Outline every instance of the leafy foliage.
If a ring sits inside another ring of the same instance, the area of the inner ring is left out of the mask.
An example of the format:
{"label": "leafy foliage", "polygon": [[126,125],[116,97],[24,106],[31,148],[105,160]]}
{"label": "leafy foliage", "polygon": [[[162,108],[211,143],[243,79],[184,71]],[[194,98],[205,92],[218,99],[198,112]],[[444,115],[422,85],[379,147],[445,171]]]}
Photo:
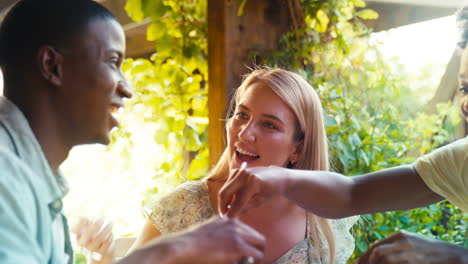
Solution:
{"label": "leafy foliage", "polygon": [[[155,187],[150,188],[144,204],[153,199],[155,194],[161,194],[170,190],[170,186],[175,186],[188,179],[196,179],[206,175],[208,164],[207,131],[208,120],[207,99],[207,31],[206,14],[207,4],[206,0],[171,1],[165,0],[129,0],[126,4],[126,11],[134,20],[139,21],[146,17],[151,18],[151,23],[147,31],[147,39],[155,42],[156,52],[148,59],[127,59],[123,66],[123,70],[134,90],[134,98],[127,103],[123,119],[128,115],[137,116],[147,124],[154,124],[153,135],[155,143],[162,147],[161,152],[162,157],[154,168]],[[121,140],[127,140],[127,144],[123,148],[130,146],[132,142],[127,126],[123,125],[120,130],[115,133],[115,138]]]}

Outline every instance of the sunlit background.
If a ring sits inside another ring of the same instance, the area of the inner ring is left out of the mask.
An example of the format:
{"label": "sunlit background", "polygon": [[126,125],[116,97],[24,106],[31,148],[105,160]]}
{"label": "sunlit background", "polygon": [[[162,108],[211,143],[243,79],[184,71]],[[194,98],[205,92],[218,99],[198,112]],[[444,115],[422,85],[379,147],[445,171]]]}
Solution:
{"label": "sunlit background", "polygon": [[[144,219],[141,207],[141,202],[145,196],[144,191],[159,183],[151,180],[154,164],[158,164],[158,158],[161,153],[151,137],[155,128],[135,121],[131,124],[134,135],[133,141],[135,145],[133,151],[124,156],[131,159],[130,163],[125,163],[115,159],[104,146],[96,145],[80,146],[73,149],[65,163],[62,165],[62,169],[69,179],[71,190],[65,201],[66,214],[72,218],[78,216],[85,216],[93,218],[106,218],[114,222],[116,236],[132,235],[142,227]],[[429,100],[437,87],[441,77],[456,45],[455,17],[451,16],[373,34],[372,39],[376,42],[386,58],[395,62],[395,68],[398,64],[403,65],[405,70],[424,82],[420,89],[419,96],[414,99],[424,102]],[[3,91],[3,81],[0,81],[0,95]]]}

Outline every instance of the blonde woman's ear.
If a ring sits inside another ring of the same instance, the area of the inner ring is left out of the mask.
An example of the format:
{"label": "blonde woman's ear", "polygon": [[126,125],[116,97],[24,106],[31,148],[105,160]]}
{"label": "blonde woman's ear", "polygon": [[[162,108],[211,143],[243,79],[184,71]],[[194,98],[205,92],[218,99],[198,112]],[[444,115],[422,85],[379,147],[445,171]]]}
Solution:
{"label": "blonde woman's ear", "polygon": [[296,143],[295,149],[291,156],[290,156],[289,160],[290,164],[294,165],[300,158],[302,154],[304,142],[302,139],[300,142]]}

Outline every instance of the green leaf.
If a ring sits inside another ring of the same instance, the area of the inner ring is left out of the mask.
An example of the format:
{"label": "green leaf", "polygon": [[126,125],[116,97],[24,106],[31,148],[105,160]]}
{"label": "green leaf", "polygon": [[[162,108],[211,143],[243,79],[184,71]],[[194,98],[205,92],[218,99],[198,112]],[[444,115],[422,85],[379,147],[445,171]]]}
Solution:
{"label": "green leaf", "polygon": [[124,8],[128,15],[135,21],[139,22],[143,20],[145,16],[142,10],[142,5],[141,0],[128,0],[126,3]]}
{"label": "green leaf", "polygon": [[155,21],[148,26],[147,31],[147,40],[150,41],[155,41],[167,34],[166,28],[164,24],[157,21]]}
{"label": "green leaf", "polygon": [[318,31],[321,32],[326,32],[327,30],[328,25],[330,20],[326,13],[321,8],[319,11],[318,9],[316,16],[320,24],[319,28],[318,26]]}
{"label": "green leaf", "polygon": [[159,55],[160,56],[164,57],[168,57],[171,56],[173,48],[174,48],[174,41],[172,37],[168,35],[163,35],[165,36],[160,37],[156,42],[157,51]]}
{"label": "green leaf", "polygon": [[245,6],[247,2],[247,0],[237,0],[239,4],[238,13],[237,11],[237,16],[241,16],[243,15]]}
{"label": "green leaf", "polygon": [[368,246],[366,242],[364,241],[357,241],[356,245],[360,252],[366,252],[368,248]]}
{"label": "green leaf", "polygon": [[141,6],[143,11],[144,11],[145,15],[153,19],[153,21],[157,21],[159,19],[169,11],[170,11],[170,7],[169,7],[164,4],[165,0],[141,0],[142,2]]}
{"label": "green leaf", "polygon": [[364,0],[353,0],[354,5],[357,7],[361,7],[361,8],[366,6],[366,4]]}
{"label": "green leaf", "polygon": [[368,20],[374,19],[378,19],[379,15],[378,13],[373,10],[369,9],[364,9],[357,12],[356,15],[357,16],[363,19]]}

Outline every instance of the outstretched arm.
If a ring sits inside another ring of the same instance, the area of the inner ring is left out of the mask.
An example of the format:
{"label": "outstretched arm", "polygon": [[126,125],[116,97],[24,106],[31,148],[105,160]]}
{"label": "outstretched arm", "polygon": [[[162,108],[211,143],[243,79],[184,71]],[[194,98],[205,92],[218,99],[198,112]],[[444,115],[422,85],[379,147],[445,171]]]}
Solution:
{"label": "outstretched arm", "polygon": [[158,229],[154,226],[151,220],[147,220],[142,230],[137,238],[135,242],[129,250],[128,252],[132,252],[137,249],[143,246],[150,241],[151,241],[160,236],[161,236],[161,234]]}
{"label": "outstretched arm", "polygon": [[401,166],[359,176],[348,177],[332,172],[318,171],[295,170],[276,167],[263,167],[249,168],[238,174],[234,172],[230,177],[219,193],[219,210],[229,216],[236,216],[251,208],[256,207],[275,195],[283,195],[308,211],[323,217],[338,218],[360,214],[396,210],[403,210],[427,205],[444,199],[430,190],[425,184],[412,166]]}

